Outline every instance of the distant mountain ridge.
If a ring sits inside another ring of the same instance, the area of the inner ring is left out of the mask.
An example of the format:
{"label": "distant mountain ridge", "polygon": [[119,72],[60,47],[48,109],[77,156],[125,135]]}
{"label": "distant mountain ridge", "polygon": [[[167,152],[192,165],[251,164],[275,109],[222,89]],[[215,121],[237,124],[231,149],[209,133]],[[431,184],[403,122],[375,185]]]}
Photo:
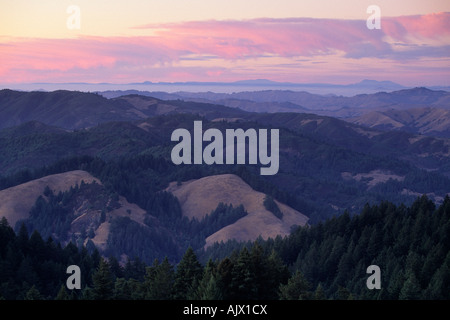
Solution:
{"label": "distant mountain ridge", "polygon": [[206,116],[210,114],[230,114],[238,116],[246,112],[242,110],[229,108],[222,106],[205,105],[195,104],[179,101],[169,104],[159,99],[140,96],[133,96],[108,99],[98,94],[60,90],[52,92],[20,92],[5,89],[0,91],[0,129],[19,125],[31,121],[37,121],[48,125],[70,130],[80,129],[93,127],[101,123],[116,121],[130,121],[143,119],[160,114],[177,113],[196,113]]}
{"label": "distant mountain ridge", "polygon": [[450,110],[450,93],[445,91],[435,91],[424,88],[414,88],[395,91],[389,93],[381,92],[374,94],[365,94],[348,97],[323,96],[302,92],[279,90],[244,92],[229,94],[208,92],[200,93],[179,92],[174,94],[158,92],[140,92],[132,91],[103,93],[107,98],[99,94],[68,91],[40,92],[21,92],[9,90],[0,90],[0,129],[19,125],[29,121],[38,121],[49,125],[71,130],[92,127],[104,122],[141,120],[150,117],[162,114],[177,113],[196,113],[210,118],[227,116],[236,118],[244,116],[249,112],[305,112],[342,118],[356,118],[373,111],[384,111],[392,109],[401,110],[429,107]]}
{"label": "distant mountain ridge", "polygon": [[[44,91],[67,90],[89,92],[103,92],[117,90],[124,91],[131,90],[135,90],[151,92],[206,92],[210,91],[220,93],[227,93],[256,91],[269,90],[282,90],[305,91],[314,94],[324,95],[345,96],[350,97],[359,94],[373,94],[381,91],[386,92],[390,92],[403,89],[410,89],[415,86],[406,86],[387,80],[381,81],[369,79],[365,79],[355,83],[343,84],[323,83],[309,83],[287,82],[264,79],[245,79],[241,80],[228,82],[214,81],[201,82],[197,81],[173,82],[158,82],[146,81],[116,84],[117,83],[84,83],[80,82],[66,83],[35,83],[10,85],[7,87],[14,90],[31,91]],[[440,85],[426,86],[432,90],[441,90],[450,91],[450,86]]]}
{"label": "distant mountain ridge", "polygon": [[[338,97],[325,97],[306,93],[270,91],[242,93],[237,96],[255,100],[246,100],[249,111],[242,110],[237,107],[242,100],[233,100],[233,107],[228,107],[212,102],[202,102],[178,100],[164,100],[142,95],[131,94],[108,99],[97,94],[65,91],[46,92],[19,92],[7,90],[0,90],[0,128],[6,128],[0,132],[0,143],[9,144],[24,144],[20,137],[35,133],[39,135],[39,146],[45,146],[53,140],[60,154],[72,155],[79,154],[94,154],[94,150],[114,159],[115,153],[126,154],[142,147],[155,147],[159,144],[170,142],[170,137],[163,137],[159,123],[153,123],[147,119],[163,116],[186,114],[196,115],[212,121],[222,120],[231,121],[249,121],[280,128],[285,128],[323,139],[341,147],[350,148],[355,151],[394,155],[400,157],[431,170],[442,167],[448,153],[448,141],[431,138],[415,137],[414,134],[429,134],[445,138],[448,131],[447,109],[436,112],[437,107],[420,107],[411,109],[415,115],[420,110],[427,110],[427,116],[422,116],[420,123],[412,121],[395,128],[395,132],[383,132],[389,127],[376,127],[377,121],[369,122],[360,117],[349,118],[347,122],[329,116],[317,115],[291,102],[270,103],[276,98],[284,96],[286,100],[297,98],[312,104],[327,103],[329,108],[349,109],[352,102],[357,110],[372,106],[366,110],[378,111],[374,114],[380,117],[384,111],[393,110],[402,115],[401,119],[415,118],[408,109],[395,109],[391,107],[398,101],[404,101],[410,108],[414,102],[417,105],[443,105],[449,107],[450,94],[442,91],[434,91],[423,88],[418,88],[386,93],[356,96],[352,98]],[[12,148],[1,156],[7,157],[0,167],[0,171],[16,170],[27,163],[27,153],[22,151],[13,163],[8,153],[16,149]],[[44,163],[53,159],[55,155],[30,145],[34,150],[34,164]],[[258,106],[263,105],[280,111],[272,114],[258,112]],[[85,129],[90,130],[77,132],[75,140],[67,131]],[[347,107],[338,106],[342,98],[346,100]],[[408,133],[402,136],[397,129],[405,129]],[[401,123],[393,115],[390,123]],[[393,137],[403,141],[396,147]],[[121,137],[123,131],[127,133],[127,138]],[[86,141],[85,135],[93,138]],[[7,128],[13,123],[18,126]],[[382,104],[381,111],[376,110]],[[422,128],[415,128],[415,123]],[[206,94],[214,96],[214,92]],[[256,98],[263,102],[255,102]],[[51,136],[43,137],[44,133]],[[334,107],[331,101],[336,101]]]}
{"label": "distant mountain ridge", "polygon": [[[102,95],[119,98],[123,94],[137,94],[141,96],[153,96],[165,100],[175,100],[179,99],[201,103],[212,103],[257,113],[266,112],[271,113],[286,112],[309,113],[339,118],[368,127],[386,130],[397,130],[440,137],[450,137],[450,129],[448,121],[450,108],[450,93],[445,91],[436,91],[421,87],[420,88],[406,89],[390,92],[380,92],[373,94],[362,94],[351,97],[317,95],[306,92],[299,92],[287,90],[270,90],[250,92],[241,92],[232,94],[208,92],[193,93],[189,92],[165,93],[166,92],[115,91],[103,92]],[[418,109],[427,110],[425,115],[420,116],[420,121],[409,121],[405,123],[399,123],[389,116],[397,111],[404,119],[417,117]]]}
{"label": "distant mountain ridge", "polygon": [[[109,98],[132,94],[136,94],[153,97],[165,100],[175,100],[179,99],[198,102],[219,104],[249,111],[266,112],[284,112],[288,111],[299,112],[307,111],[322,115],[328,115],[343,118],[358,116],[370,111],[392,109],[406,109],[414,107],[434,107],[446,109],[450,109],[450,92],[432,90],[422,87],[403,89],[390,92],[379,92],[371,94],[358,94],[351,97],[313,94],[305,91],[279,90],[267,90],[246,92],[226,93],[204,92],[177,92],[173,93],[161,92],[149,92],[132,90],[128,91],[108,91],[99,93]],[[290,107],[283,109],[278,108],[283,103],[289,103]]]}

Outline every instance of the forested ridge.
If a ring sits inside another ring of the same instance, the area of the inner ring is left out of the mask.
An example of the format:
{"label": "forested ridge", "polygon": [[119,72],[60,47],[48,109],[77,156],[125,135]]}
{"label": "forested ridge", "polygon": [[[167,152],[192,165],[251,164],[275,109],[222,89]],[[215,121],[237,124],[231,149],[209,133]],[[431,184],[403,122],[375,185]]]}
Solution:
{"label": "forested ridge", "polygon": [[[373,136],[363,129],[332,118],[305,114],[280,113],[270,114],[247,114],[231,109],[219,114],[217,106],[178,101],[171,104],[189,113],[160,115],[134,121],[110,121],[121,120],[114,117],[69,131],[34,121],[0,130],[0,190],[53,174],[82,169],[99,180],[101,184],[82,184],[64,192],[54,193],[49,188],[36,200],[28,218],[10,226],[2,219],[0,231],[0,297],[7,299],[303,299],[450,299],[450,272],[449,241],[450,233],[448,187],[450,183],[447,140],[428,137],[424,139],[402,132],[383,132]],[[275,201],[285,204],[308,216],[310,226],[293,229],[290,236],[245,243],[233,241],[214,244],[203,250],[206,237],[246,215],[246,208],[221,203],[201,220],[189,219],[183,215],[177,197],[165,190],[171,182],[181,182],[224,173],[237,175],[254,190],[265,194],[264,207],[279,219],[284,215]],[[195,120],[201,120],[205,129],[280,129],[280,170],[276,176],[259,176],[259,165],[174,165],[170,158],[171,142],[170,135],[176,127],[191,130]],[[96,229],[118,205],[119,196],[141,208],[146,217],[139,223],[126,214],[108,221],[110,229],[105,250],[99,252],[92,240]],[[89,228],[72,230],[75,211],[84,200],[98,213]],[[65,290],[66,267],[73,264],[81,267],[82,290]],[[369,290],[366,286],[368,265],[379,265],[381,272],[381,290]],[[226,116],[239,118],[235,121],[214,121]],[[115,101],[117,107],[125,106],[125,102]],[[93,102],[100,99],[94,95],[88,95]],[[385,175],[378,181],[376,174]],[[416,198],[420,193],[429,195]]]}
{"label": "forested ridge", "polygon": [[[153,264],[147,264],[139,259],[129,259],[125,265],[120,265],[115,257],[102,257],[95,248],[90,252],[85,248],[70,243],[64,247],[49,238],[44,240],[36,230],[30,236],[24,224],[16,234],[4,217],[0,223],[0,296],[4,299],[121,299],[270,299],[437,299],[450,299],[450,197],[446,197],[438,208],[425,196],[421,196],[410,207],[384,202],[372,206],[367,205],[359,215],[351,216],[347,213],[308,227],[299,227],[287,237],[244,243],[229,242],[215,245],[206,250],[195,251],[189,246],[178,263],[171,263],[167,258],[154,260]],[[82,290],[68,290],[65,286],[67,277],[66,268],[73,263],[81,268]],[[367,273],[366,268],[370,265],[378,265],[381,270],[381,290],[366,288]]]}
{"label": "forested ridge", "polygon": [[[238,122],[212,121],[200,116],[191,114],[176,114],[153,117],[141,122],[114,122],[102,123],[95,127],[69,132],[33,122],[0,131],[0,147],[3,151],[0,155],[0,189],[27,181],[44,167],[54,167],[59,162],[60,169],[52,172],[64,172],[63,163],[68,167],[89,171],[104,183],[111,182],[117,193],[127,197],[128,201],[136,203],[135,198],[145,198],[146,189],[152,192],[159,191],[172,181],[183,181],[221,173],[236,173],[255,190],[263,192],[307,215],[312,224],[342,212],[346,209],[359,212],[366,202],[373,203],[386,200],[396,203],[411,204],[417,194],[426,194],[439,200],[446,194],[450,179],[446,175],[448,163],[448,147],[442,142],[424,143],[424,147],[432,144],[433,150],[408,144],[412,136],[399,137],[383,134],[383,140],[379,135],[368,141],[367,136],[363,138],[352,129],[349,133],[337,121],[322,121],[330,126],[321,131],[335,132],[336,141],[318,134],[310,126],[298,128],[295,123],[311,122],[307,114],[292,122],[293,115],[281,113],[268,116],[261,115],[250,121],[243,120]],[[204,130],[215,128],[223,131],[230,128],[254,129],[280,128],[280,169],[276,176],[260,177],[258,165],[210,165],[173,165],[170,155],[173,144],[170,140],[170,134],[177,128],[192,129],[195,120],[202,120]],[[368,185],[374,179],[370,173],[376,171],[395,177]],[[368,150],[353,147],[369,145]],[[95,162],[89,161],[87,157],[96,158]],[[363,178],[357,179],[359,173]]]}

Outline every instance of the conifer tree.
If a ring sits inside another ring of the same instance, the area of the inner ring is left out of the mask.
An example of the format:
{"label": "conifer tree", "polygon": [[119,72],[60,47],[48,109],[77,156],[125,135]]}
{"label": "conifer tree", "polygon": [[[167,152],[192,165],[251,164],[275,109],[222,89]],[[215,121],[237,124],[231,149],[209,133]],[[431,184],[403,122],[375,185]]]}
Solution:
{"label": "conifer tree", "polygon": [[450,300],[450,252],[448,252],[443,264],[439,267],[433,275],[426,290],[425,298],[429,299],[438,300]]}
{"label": "conifer tree", "polygon": [[341,286],[339,286],[337,291],[336,294],[336,299],[341,300],[353,300],[354,298],[350,291],[345,287]]}
{"label": "conifer tree", "polygon": [[316,300],[324,300],[326,299],[324,291],[320,282],[316,289],[314,293],[313,299]]}
{"label": "conifer tree", "polygon": [[21,262],[21,263],[16,273],[18,278],[22,281],[31,284],[35,284],[39,282],[39,278],[34,269],[33,268],[33,263],[30,257],[26,256]]}
{"label": "conifer tree", "polygon": [[122,267],[123,266],[120,266],[119,262],[116,257],[112,256],[108,259],[108,263],[110,267],[110,269],[114,279],[124,277],[124,271]]}
{"label": "conifer tree", "polygon": [[81,299],[84,300],[94,300],[94,296],[93,289],[90,287],[86,285],[82,290],[81,293]]}
{"label": "conifer tree", "polygon": [[113,297],[114,295],[114,300],[130,300],[131,298],[131,293],[126,279],[122,278],[116,278],[114,282],[114,290]]}
{"label": "conifer tree", "polygon": [[40,234],[36,229],[31,235],[29,240],[28,242],[30,251],[34,252],[32,253],[36,260],[37,259],[43,260],[46,254],[46,250],[45,243]]}
{"label": "conifer tree", "polygon": [[56,298],[55,296],[55,300],[70,300],[70,298],[64,285],[61,285],[60,290],[58,292]]}
{"label": "conifer tree", "polygon": [[290,276],[289,271],[287,267],[283,262],[275,250],[273,250],[267,259],[267,277],[264,282],[266,287],[263,293],[265,294],[260,297],[263,299],[267,299],[271,300],[278,299],[278,293],[277,289],[280,284],[286,284]]}
{"label": "conifer tree", "polygon": [[222,300],[223,296],[215,276],[211,275],[209,278],[209,280],[206,285],[205,289],[200,297],[201,300]]}
{"label": "conifer tree", "polygon": [[310,283],[306,280],[301,272],[297,270],[293,276],[289,279],[287,284],[283,285],[280,285],[279,292],[280,290],[279,297],[282,300],[308,300],[312,299],[313,295],[311,291],[310,292],[311,287]]}
{"label": "conifer tree", "polygon": [[230,287],[231,294],[233,299],[255,299],[257,289],[255,285],[255,276],[253,272],[251,256],[247,248],[245,246],[241,251],[233,267],[232,272],[232,277]]}
{"label": "conifer tree", "polygon": [[162,263],[161,263],[156,259],[151,267],[146,267],[146,274],[144,278],[144,283],[145,299],[156,300],[167,300],[172,299],[173,295],[173,290],[175,273],[174,272],[173,267],[166,256]]}
{"label": "conifer tree", "polygon": [[93,282],[93,286],[92,290],[94,300],[107,300],[112,298],[113,294],[114,286],[112,276],[108,263],[102,258],[100,261],[99,267],[92,277]]}
{"label": "conifer tree", "polygon": [[142,284],[138,281],[132,278],[128,279],[121,278],[117,278],[114,282],[114,287],[113,298],[116,300],[139,300],[144,298],[144,296],[142,288]]}
{"label": "conifer tree", "polygon": [[407,270],[406,275],[406,279],[404,284],[400,292],[399,297],[400,300],[416,300],[420,298],[421,289],[420,285],[416,276],[412,270]]}
{"label": "conifer tree", "polygon": [[204,271],[203,276],[198,285],[198,286],[190,297],[190,299],[199,300],[222,300],[223,296],[216,277],[217,271],[217,267],[215,263],[210,259],[207,263]]}
{"label": "conifer tree", "polygon": [[2,217],[0,221],[0,257],[5,255],[7,250],[8,244],[12,242],[16,237],[14,230],[10,227],[8,222],[6,218]]}
{"label": "conifer tree", "polygon": [[220,289],[222,296],[224,300],[230,299],[231,295],[230,290],[230,286],[232,278],[232,275],[233,263],[230,258],[226,257],[222,261],[221,260],[217,266],[216,279],[217,284]]}
{"label": "conifer tree", "polygon": [[174,299],[186,299],[191,294],[191,290],[195,290],[194,286],[199,282],[202,276],[203,269],[196,256],[192,247],[189,247],[178,265],[176,271],[174,283]]}
{"label": "conifer tree", "polygon": [[25,300],[43,300],[43,298],[39,291],[34,284],[27,292],[25,296]]}
{"label": "conifer tree", "polygon": [[29,237],[28,231],[24,223],[22,223],[19,230],[17,237],[17,242],[20,249],[24,254],[28,253],[29,249],[28,247]]}

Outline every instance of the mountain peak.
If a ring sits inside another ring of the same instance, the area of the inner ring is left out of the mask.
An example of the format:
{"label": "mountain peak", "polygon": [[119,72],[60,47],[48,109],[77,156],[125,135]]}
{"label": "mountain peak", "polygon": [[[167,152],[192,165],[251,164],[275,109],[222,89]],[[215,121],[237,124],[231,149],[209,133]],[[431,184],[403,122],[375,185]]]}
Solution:
{"label": "mountain peak", "polygon": [[241,80],[233,82],[234,84],[238,84],[255,85],[269,85],[280,84],[280,82],[270,80],[266,79],[251,79],[249,80]]}
{"label": "mountain peak", "polygon": [[405,88],[405,87],[397,83],[388,80],[382,81],[368,79],[364,79],[364,80],[354,84],[354,86],[367,87],[379,87],[389,89],[400,89]]}

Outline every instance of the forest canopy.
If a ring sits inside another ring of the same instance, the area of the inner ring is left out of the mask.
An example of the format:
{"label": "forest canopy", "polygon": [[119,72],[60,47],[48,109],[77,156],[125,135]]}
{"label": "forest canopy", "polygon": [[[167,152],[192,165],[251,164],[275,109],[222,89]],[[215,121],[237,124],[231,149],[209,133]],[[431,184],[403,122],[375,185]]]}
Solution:
{"label": "forest canopy", "polygon": [[[205,251],[188,248],[177,263],[171,263],[167,258],[154,260],[150,265],[137,258],[128,260],[125,264],[120,264],[114,256],[108,257],[101,256],[95,248],[90,252],[84,246],[77,246],[70,241],[64,248],[50,237],[44,240],[36,230],[30,236],[24,224],[16,233],[4,217],[0,222],[0,298],[9,300],[46,299],[166,299],[265,299],[269,300],[350,299],[443,299],[450,300],[450,199],[448,195],[438,208],[426,196],[421,196],[410,207],[384,202],[374,206],[366,205],[360,214],[351,216],[347,213],[313,226],[298,227],[290,236],[244,243],[231,242],[213,245]],[[65,286],[67,277],[66,268],[75,263],[81,270],[82,290],[68,290]],[[366,285],[367,274],[365,269],[370,265],[378,265],[381,270],[381,289],[369,290]]]}

